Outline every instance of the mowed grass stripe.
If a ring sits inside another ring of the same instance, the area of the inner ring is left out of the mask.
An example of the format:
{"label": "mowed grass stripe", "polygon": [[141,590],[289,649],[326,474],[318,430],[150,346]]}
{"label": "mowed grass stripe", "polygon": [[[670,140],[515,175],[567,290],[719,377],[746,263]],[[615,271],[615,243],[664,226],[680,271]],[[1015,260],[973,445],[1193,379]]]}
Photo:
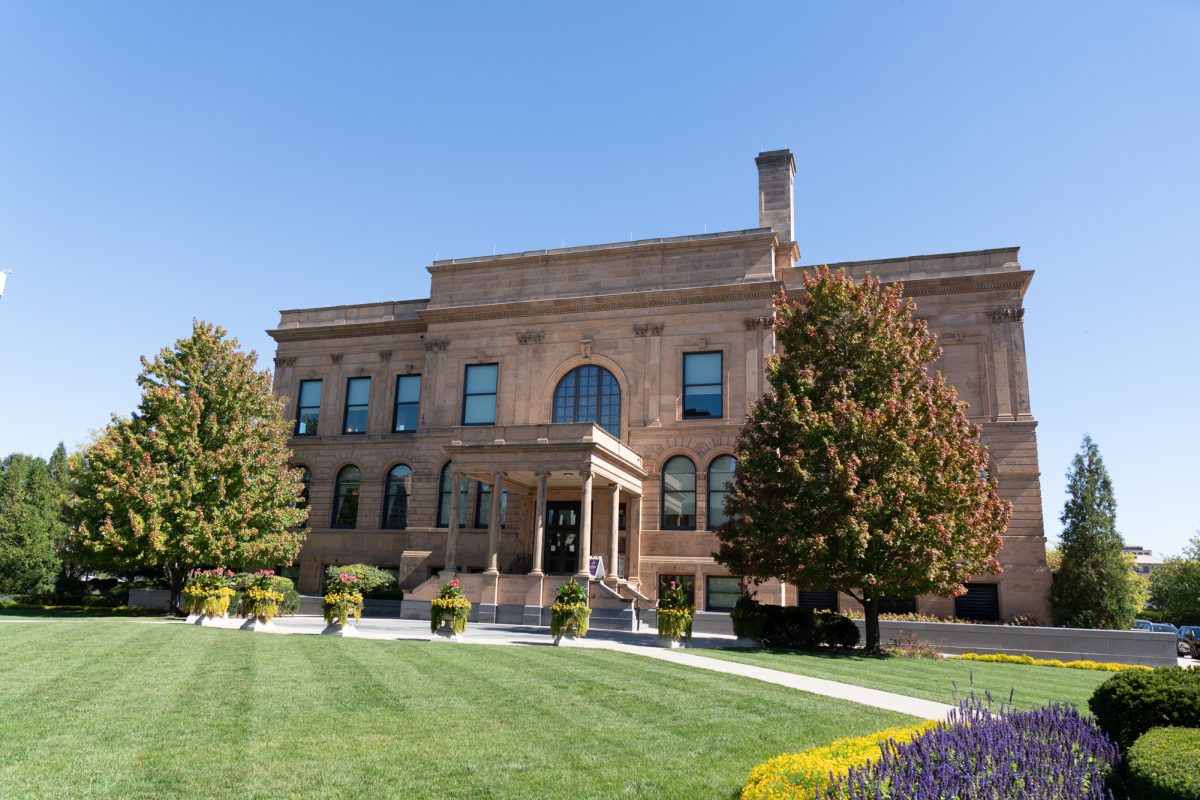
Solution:
{"label": "mowed grass stripe", "polygon": [[766,651],[711,650],[703,655],[814,677],[823,678],[945,703],[952,703],[973,691],[981,697],[989,690],[995,703],[1008,702],[1011,690],[1013,703],[1018,708],[1036,708],[1052,702],[1069,702],[1088,714],[1087,701],[1097,686],[1114,674],[1108,672],[1011,664],[964,661],[955,659],[937,660],[890,657],[884,658],[785,651]]}
{"label": "mowed grass stripe", "polygon": [[355,798],[728,797],[736,793],[751,766],[767,757],[909,721],[904,717],[745,679],[604,651],[333,639],[328,637],[271,635],[111,620],[48,622],[36,634],[37,648],[22,645],[20,626],[0,627],[0,645],[30,656],[9,669],[7,686],[32,684],[53,659],[49,653],[67,648],[87,657],[69,659],[90,667],[70,674],[80,696],[92,697],[105,722],[99,727],[37,691],[23,716],[0,714],[0,741],[24,741],[29,756],[6,766],[0,796],[7,798],[279,798]]}

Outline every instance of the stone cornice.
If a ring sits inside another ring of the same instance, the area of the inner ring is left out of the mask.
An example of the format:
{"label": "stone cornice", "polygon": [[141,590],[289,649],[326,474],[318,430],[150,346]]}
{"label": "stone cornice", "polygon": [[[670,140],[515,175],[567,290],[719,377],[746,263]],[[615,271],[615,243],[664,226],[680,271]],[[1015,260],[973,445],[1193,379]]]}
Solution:
{"label": "stone cornice", "polygon": [[1032,279],[1033,271],[1024,270],[1016,272],[932,278],[901,279],[884,283],[903,283],[905,296],[929,296],[998,291],[1019,291],[1023,297]]}
{"label": "stone cornice", "polygon": [[351,338],[400,334],[421,333],[427,331],[427,325],[424,321],[416,320],[393,321],[387,321],[359,323],[348,322],[331,325],[270,329],[265,332],[278,343],[324,339]]}
{"label": "stone cornice", "polygon": [[566,298],[544,299],[495,304],[432,309],[419,312],[421,319],[429,324],[598,312],[643,308],[656,308],[748,300],[769,300],[784,289],[783,282],[771,280],[703,287],[656,290]]}

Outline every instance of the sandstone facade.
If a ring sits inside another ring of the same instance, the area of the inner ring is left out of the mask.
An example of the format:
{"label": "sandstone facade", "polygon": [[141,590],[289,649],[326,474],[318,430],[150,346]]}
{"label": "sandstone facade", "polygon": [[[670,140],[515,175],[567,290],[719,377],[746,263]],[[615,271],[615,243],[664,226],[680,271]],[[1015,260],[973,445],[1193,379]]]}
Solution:
{"label": "sandstone facade", "polygon": [[[792,237],[792,156],[787,150],[760,154],[759,229],[433,262],[429,299],[283,311],[276,330],[275,387],[296,419],[319,410],[315,433],[294,436],[295,463],[310,470],[310,536],[300,557],[300,590],[317,592],[325,565],[363,561],[396,570],[410,603],[426,602],[450,571],[459,576],[483,618],[535,622],[567,574],[586,575],[589,554],[602,556],[608,577],[592,585],[593,605],[623,620],[652,603],[662,580],[674,577],[690,580],[698,608],[718,611],[729,602],[730,580],[711,556],[718,544],[710,528],[709,469],[726,463],[749,407],[765,390],[764,358],[775,350],[771,297],[800,283],[799,251]],[[1002,556],[1004,575],[979,577],[978,584],[997,584],[996,614],[1047,616],[1048,586],[1034,419],[1030,411],[1021,302],[1033,274],[1020,265],[1014,248],[830,265],[903,283],[945,348],[941,366],[984,431],[1003,496],[1015,505]],[[765,601],[797,603],[796,588],[770,584],[759,592]],[[954,613],[954,599],[918,598],[922,612]],[[397,391],[408,400],[420,375],[417,405],[397,406]],[[320,381],[319,401],[310,382],[306,408],[300,402],[303,381]],[[605,428],[587,417],[605,398]],[[670,486],[664,499],[664,468],[674,457]],[[700,375],[719,365],[719,385]],[[388,489],[388,477],[397,466],[403,477]],[[613,417],[613,381],[619,392],[619,413]],[[685,359],[692,367],[691,387],[685,387]],[[461,479],[467,491],[445,491]]]}

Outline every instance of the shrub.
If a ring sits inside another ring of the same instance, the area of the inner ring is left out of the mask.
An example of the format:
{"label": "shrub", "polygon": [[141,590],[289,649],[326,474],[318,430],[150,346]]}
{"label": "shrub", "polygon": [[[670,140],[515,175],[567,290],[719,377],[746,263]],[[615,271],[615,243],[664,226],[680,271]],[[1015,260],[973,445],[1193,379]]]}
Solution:
{"label": "shrub", "polygon": [[1099,662],[1088,660],[1063,661],[1055,659],[1036,659],[1026,654],[1019,655],[1007,654],[988,654],[966,653],[957,657],[965,660],[1000,663],[1020,664],[1100,671],[1121,672],[1128,670],[1152,671],[1151,667],[1110,662]]}
{"label": "shrub", "polygon": [[824,644],[834,648],[842,649],[856,646],[860,638],[860,634],[857,626],[849,617],[833,612],[822,612],[815,615],[816,629],[815,641],[819,644]]}
{"label": "shrub", "polygon": [[326,568],[325,575],[327,588],[331,582],[338,582],[341,575],[354,575],[357,580],[356,587],[358,592],[366,594],[394,583],[396,579],[392,574],[372,565],[362,564],[331,565]]}
{"label": "shrub", "polygon": [[851,769],[816,796],[829,800],[874,800],[884,795],[891,800],[941,800],[945,798],[979,798],[1023,800],[1098,800],[1109,797],[1104,781],[1119,759],[1117,747],[1091,720],[1084,717],[1074,707],[1057,704],[1032,711],[1016,711],[1003,707],[997,714],[977,700],[965,701],[932,730],[906,743],[886,742],[877,761]]}
{"label": "shrub", "polygon": [[830,783],[834,776],[843,774],[851,768],[879,758],[882,745],[891,740],[905,741],[932,728],[936,723],[926,722],[918,725],[886,729],[867,736],[839,739],[826,746],[791,754],[778,756],[753,768],[738,800],[775,800],[779,798],[810,798]]}
{"label": "shrub", "polygon": [[290,616],[298,613],[301,601],[300,594],[296,589],[292,580],[284,576],[274,575],[272,581],[272,588],[282,593],[284,598],[280,605],[279,611],[280,615]]}
{"label": "shrub", "polygon": [[1193,728],[1200,727],[1200,670],[1183,669],[1178,667],[1164,667],[1151,670],[1131,670],[1118,673],[1097,687],[1089,701],[1089,706],[1101,728],[1126,750],[1144,733],[1152,728],[1171,725]]}
{"label": "shrub", "polygon": [[1137,739],[1128,752],[1126,789],[1131,800],[1200,800],[1200,728],[1162,727],[1150,730]]}
{"label": "shrub", "polygon": [[890,655],[901,657],[921,659],[941,659],[943,654],[933,643],[920,639],[913,631],[901,630],[897,638],[893,639],[889,646],[885,648],[885,652]]}
{"label": "shrub", "polygon": [[815,635],[816,631],[815,616],[812,610],[806,608],[772,605],[767,604],[760,607],[764,615],[762,636],[764,644],[769,648],[804,649],[812,647],[816,644]]}

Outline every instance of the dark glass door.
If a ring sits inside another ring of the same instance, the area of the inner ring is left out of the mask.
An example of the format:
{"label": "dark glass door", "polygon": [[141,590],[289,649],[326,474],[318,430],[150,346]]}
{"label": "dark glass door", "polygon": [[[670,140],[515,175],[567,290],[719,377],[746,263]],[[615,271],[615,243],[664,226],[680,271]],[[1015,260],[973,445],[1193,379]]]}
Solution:
{"label": "dark glass door", "polygon": [[544,551],[543,555],[544,571],[548,574],[573,574],[578,571],[578,553],[580,530],[581,502],[558,501],[547,503]]}

